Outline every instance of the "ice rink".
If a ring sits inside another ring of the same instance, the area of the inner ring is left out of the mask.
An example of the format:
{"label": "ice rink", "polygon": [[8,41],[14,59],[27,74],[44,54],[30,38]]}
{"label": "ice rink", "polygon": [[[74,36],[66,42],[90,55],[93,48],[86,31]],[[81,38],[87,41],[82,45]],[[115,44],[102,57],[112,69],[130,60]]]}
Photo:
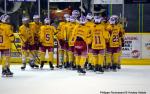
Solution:
{"label": "ice rink", "polygon": [[[24,71],[21,71],[20,68],[21,65],[13,65],[11,68],[14,73],[14,77],[8,78],[0,78],[0,94],[150,94],[150,66],[122,66],[122,69],[117,72],[106,72],[103,74],[96,74],[90,71],[88,71],[86,75],[79,76],[77,72],[75,71],[68,70],[62,69],[49,70],[49,66],[44,66],[45,68],[44,70],[30,69],[30,67],[26,67],[28,68]],[[109,93],[110,92],[129,92],[127,93]],[[135,92],[147,92],[145,93],[133,93]],[[108,93],[104,93],[104,92],[108,92]]]}

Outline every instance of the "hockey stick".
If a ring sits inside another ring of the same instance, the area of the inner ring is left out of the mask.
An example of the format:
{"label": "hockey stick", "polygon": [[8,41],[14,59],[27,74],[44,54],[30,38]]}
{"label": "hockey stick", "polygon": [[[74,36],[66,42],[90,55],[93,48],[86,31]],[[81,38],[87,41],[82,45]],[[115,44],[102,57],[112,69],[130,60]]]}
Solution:
{"label": "hockey stick", "polygon": [[23,54],[20,52],[19,51],[16,44],[14,43],[16,42],[13,43],[17,51],[21,56]]}
{"label": "hockey stick", "polygon": [[[39,64],[40,64],[40,60],[38,56],[34,55],[29,49],[29,54],[30,52],[32,56],[38,58],[36,59],[33,61],[37,61],[38,63]],[[21,37],[20,36],[18,32],[18,35],[23,43],[25,43]],[[38,61],[36,60],[38,59]]]}

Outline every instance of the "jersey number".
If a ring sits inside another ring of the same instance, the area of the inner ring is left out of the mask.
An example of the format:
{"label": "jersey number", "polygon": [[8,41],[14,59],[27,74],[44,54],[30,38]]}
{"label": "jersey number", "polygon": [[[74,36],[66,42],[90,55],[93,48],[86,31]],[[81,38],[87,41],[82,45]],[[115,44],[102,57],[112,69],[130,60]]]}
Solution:
{"label": "jersey number", "polygon": [[4,36],[0,35],[0,43],[3,43],[3,37]]}
{"label": "jersey number", "polygon": [[118,42],[119,40],[119,39],[118,35],[113,35],[113,42]]}
{"label": "jersey number", "polygon": [[101,43],[100,40],[100,36],[95,36],[95,44],[100,44]]}
{"label": "jersey number", "polygon": [[46,34],[46,41],[49,41],[50,39],[50,34]]}

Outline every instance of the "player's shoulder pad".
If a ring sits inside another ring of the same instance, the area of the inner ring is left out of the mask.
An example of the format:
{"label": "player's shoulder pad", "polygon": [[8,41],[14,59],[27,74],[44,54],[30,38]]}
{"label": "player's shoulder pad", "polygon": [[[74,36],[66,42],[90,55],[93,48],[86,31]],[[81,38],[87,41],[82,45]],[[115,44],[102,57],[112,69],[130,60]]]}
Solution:
{"label": "player's shoulder pad", "polygon": [[18,27],[21,29],[25,28],[25,25],[22,24],[22,25]]}
{"label": "player's shoulder pad", "polygon": [[2,28],[3,27],[7,29],[12,29],[12,25],[8,24],[2,24]]}
{"label": "player's shoulder pad", "polygon": [[30,26],[35,25],[35,22],[30,22],[29,24]]}

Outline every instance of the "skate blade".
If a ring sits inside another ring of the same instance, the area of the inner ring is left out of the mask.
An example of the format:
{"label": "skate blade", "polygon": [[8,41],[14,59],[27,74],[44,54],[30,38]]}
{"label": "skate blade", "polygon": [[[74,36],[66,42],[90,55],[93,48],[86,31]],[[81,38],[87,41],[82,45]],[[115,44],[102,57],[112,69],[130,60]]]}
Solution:
{"label": "skate blade", "polygon": [[87,74],[85,73],[79,73],[79,76],[85,76]]}
{"label": "skate blade", "polygon": [[33,69],[39,69],[39,67],[35,68]]}
{"label": "skate blade", "polygon": [[96,72],[96,74],[103,74],[105,72],[98,72],[100,71]]}
{"label": "skate blade", "polygon": [[50,68],[50,70],[54,70],[54,68]]}
{"label": "skate blade", "polygon": [[39,67],[33,67],[35,68],[31,68],[34,69],[39,69]]}
{"label": "skate blade", "polygon": [[25,71],[25,69],[21,69],[21,71]]}
{"label": "skate blade", "polygon": [[112,70],[113,72],[117,72],[117,70]]}
{"label": "skate blade", "polygon": [[110,69],[104,69],[104,71],[109,72],[110,72]]}

